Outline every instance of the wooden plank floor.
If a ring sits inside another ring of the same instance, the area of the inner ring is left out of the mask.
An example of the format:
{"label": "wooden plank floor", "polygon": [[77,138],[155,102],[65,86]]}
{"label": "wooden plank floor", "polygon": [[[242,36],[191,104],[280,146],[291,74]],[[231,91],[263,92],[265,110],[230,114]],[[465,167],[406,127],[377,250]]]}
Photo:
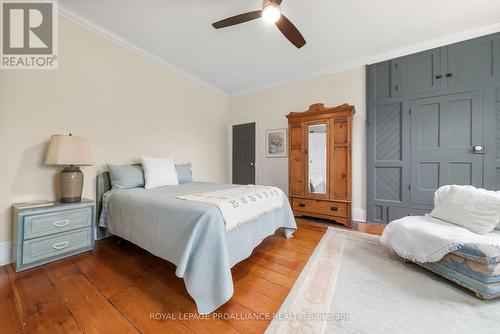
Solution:
{"label": "wooden plank floor", "polygon": [[[197,314],[194,302],[185,289],[183,280],[175,276],[175,266],[162,260],[127,242],[112,238],[96,242],[94,251],[76,256],[21,273],[15,273],[11,265],[0,267],[0,332],[5,333],[247,333],[262,333],[269,324],[269,320],[254,319],[242,321],[241,317],[277,312],[299,274],[325,232],[328,225],[298,219],[298,229],[294,238],[286,239],[279,232],[267,238],[256,248],[251,257],[236,265],[232,270],[234,285],[234,294],[231,300],[216,311],[220,314],[240,315],[239,319],[229,318],[192,319],[188,314]],[[162,320],[150,319],[150,314],[157,314],[166,318]]]}

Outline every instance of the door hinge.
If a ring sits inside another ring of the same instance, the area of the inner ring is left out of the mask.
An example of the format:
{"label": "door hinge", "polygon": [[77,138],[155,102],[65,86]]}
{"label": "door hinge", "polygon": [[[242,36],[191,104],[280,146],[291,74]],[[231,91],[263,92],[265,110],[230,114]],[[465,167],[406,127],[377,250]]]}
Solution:
{"label": "door hinge", "polygon": [[408,185],[408,190],[411,190],[411,184]]}
{"label": "door hinge", "polygon": [[409,110],[409,114],[411,117],[412,112],[411,107]]}

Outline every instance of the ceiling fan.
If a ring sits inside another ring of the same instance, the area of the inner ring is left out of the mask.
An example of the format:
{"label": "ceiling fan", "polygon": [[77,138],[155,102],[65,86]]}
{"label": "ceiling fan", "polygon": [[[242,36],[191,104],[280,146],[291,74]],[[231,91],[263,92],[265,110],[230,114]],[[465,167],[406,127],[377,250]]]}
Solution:
{"label": "ceiling fan", "polygon": [[282,3],[282,0],[263,0],[262,9],[230,17],[212,24],[215,29],[223,28],[239,24],[256,19],[261,18],[261,17],[270,24],[274,23],[287,39],[299,49],[307,43],[304,38],[298,30],[281,12],[280,4]]}

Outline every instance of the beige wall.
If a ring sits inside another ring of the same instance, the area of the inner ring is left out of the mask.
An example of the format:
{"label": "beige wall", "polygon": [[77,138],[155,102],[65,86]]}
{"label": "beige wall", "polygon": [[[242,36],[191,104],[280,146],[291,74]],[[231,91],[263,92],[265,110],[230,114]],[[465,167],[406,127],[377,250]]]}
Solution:
{"label": "beige wall", "polygon": [[345,103],[353,104],[356,108],[356,115],[354,115],[352,164],[353,172],[353,219],[365,221],[365,132],[366,108],[365,67],[354,69],[297,83],[282,86],[246,96],[231,99],[229,105],[229,123],[232,124],[250,121],[257,121],[257,150],[256,173],[257,183],[279,186],[286,192],[288,188],[287,159],[265,158],[265,131],[268,129],[287,128],[287,122],[285,115],[292,111],[305,111],[312,103],[324,103],[328,106],[335,106]]}
{"label": "beige wall", "polygon": [[2,188],[0,194],[0,243],[11,240],[11,204],[20,201],[54,198],[54,176],[59,169],[42,165],[48,140],[52,134],[65,134],[69,132],[89,138],[95,166],[82,168],[85,174],[84,196],[93,197],[96,171],[101,170],[106,162],[119,164],[135,161],[142,155],[172,157],[178,162],[192,161],[195,179],[222,182],[227,181],[227,138],[228,98],[196,82],[169,71],[88,30],[61,17],[59,23],[59,69],[42,71],[0,71],[0,183]]}
{"label": "beige wall", "polygon": [[94,161],[94,166],[83,168],[86,179],[83,196],[93,198],[95,190],[95,175],[109,163],[121,164],[137,161],[141,155],[173,157],[177,162],[192,161],[195,180],[222,182],[230,180],[230,149],[228,124],[257,120],[257,183],[276,185],[287,191],[287,159],[265,159],[265,129],[286,128],[286,114],[291,111],[304,111],[311,103],[322,102],[331,107],[346,102],[356,106],[353,137],[353,216],[363,221],[365,205],[365,69],[360,68],[284,86],[245,96],[230,99],[197,82],[158,65],[84,28],[61,17],[59,23],[59,69],[40,71],[0,71],[0,155],[2,159],[0,170],[0,261],[6,258],[11,237],[11,205],[15,202],[55,198],[55,176],[60,169],[42,165],[48,141],[52,134],[65,134],[69,132],[89,138]]}

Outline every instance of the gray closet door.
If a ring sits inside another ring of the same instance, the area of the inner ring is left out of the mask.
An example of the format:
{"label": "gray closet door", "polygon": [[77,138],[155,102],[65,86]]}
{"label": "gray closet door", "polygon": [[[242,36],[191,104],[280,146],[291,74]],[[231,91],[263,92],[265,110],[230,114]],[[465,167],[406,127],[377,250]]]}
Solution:
{"label": "gray closet door", "polygon": [[441,59],[441,48],[431,50],[400,58],[392,61],[392,83],[392,96],[404,96],[432,92],[442,90]]}
{"label": "gray closet door", "polygon": [[[500,33],[486,36],[367,66],[367,218],[369,222],[386,223],[406,215],[420,215],[433,209],[433,192],[440,186],[446,184],[471,184],[475,186],[500,190]],[[472,146],[483,145],[483,154],[474,154]]]}
{"label": "gray closet door", "polygon": [[483,114],[483,92],[472,92],[412,100],[411,106],[411,204],[433,205],[433,196],[436,189],[443,185],[454,184],[473,185],[477,187],[483,187],[483,155],[474,153],[473,146],[483,146],[484,141]]}
{"label": "gray closet door", "polygon": [[493,189],[500,191],[500,82],[499,86],[496,91],[496,97],[495,101],[496,103],[495,113],[496,127],[495,126],[496,132],[496,138],[495,162],[495,186]]}
{"label": "gray closet door", "polygon": [[449,88],[477,88],[477,85],[485,84],[500,76],[500,34],[497,34],[455,44],[448,47],[448,71],[446,75],[448,82]]}

